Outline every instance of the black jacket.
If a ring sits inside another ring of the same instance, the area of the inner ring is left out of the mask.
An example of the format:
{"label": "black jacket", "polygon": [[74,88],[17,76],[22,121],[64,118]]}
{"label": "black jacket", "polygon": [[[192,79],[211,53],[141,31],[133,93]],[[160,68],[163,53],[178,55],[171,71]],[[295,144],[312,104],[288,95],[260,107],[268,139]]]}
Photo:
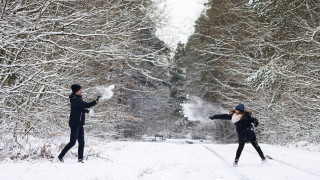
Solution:
{"label": "black jacket", "polygon": [[[253,127],[252,123],[256,126],[258,125],[258,121],[257,119],[252,117],[252,112],[250,111],[245,111],[243,114],[243,115],[239,121],[235,123],[237,133],[239,142],[247,142],[256,139],[256,135],[254,131],[253,132]],[[223,119],[230,120],[232,119],[232,115],[236,112],[234,110],[229,112],[231,113],[229,114],[222,114],[211,116],[210,119]]]}
{"label": "black jacket", "polygon": [[85,108],[89,108],[95,105],[96,105],[96,101],[88,102],[90,103],[85,102],[82,100],[82,96],[72,94],[68,97],[70,98],[71,108],[69,123],[69,126],[72,127],[80,126],[85,124],[85,113],[89,111]]}

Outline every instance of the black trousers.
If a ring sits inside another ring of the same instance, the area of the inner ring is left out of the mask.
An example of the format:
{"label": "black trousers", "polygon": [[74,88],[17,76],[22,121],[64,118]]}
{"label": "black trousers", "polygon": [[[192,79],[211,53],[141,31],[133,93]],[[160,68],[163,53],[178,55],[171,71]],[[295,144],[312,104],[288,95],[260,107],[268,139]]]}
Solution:
{"label": "black trousers", "polygon": [[83,159],[84,145],[85,144],[84,137],[84,131],[83,126],[78,126],[76,127],[69,127],[71,128],[70,141],[64,148],[60,154],[59,157],[63,158],[68,151],[75,145],[77,140],[78,140],[79,147],[78,148],[78,159]]}
{"label": "black trousers", "polygon": [[[250,141],[253,146],[258,153],[261,158],[264,159],[265,159],[264,155],[259,145],[258,144],[256,139],[254,139]],[[239,145],[236,153],[236,157],[235,160],[238,161],[239,159],[245,144],[245,142],[239,142]]]}

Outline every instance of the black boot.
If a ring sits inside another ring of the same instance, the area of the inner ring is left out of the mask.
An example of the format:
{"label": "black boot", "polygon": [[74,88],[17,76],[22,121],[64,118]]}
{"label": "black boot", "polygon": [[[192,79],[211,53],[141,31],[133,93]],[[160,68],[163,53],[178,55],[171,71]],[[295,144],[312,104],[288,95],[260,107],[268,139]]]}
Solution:
{"label": "black boot", "polygon": [[238,165],[238,163],[239,159],[235,159],[234,163],[233,164],[234,167],[237,167]]}
{"label": "black boot", "polygon": [[266,158],[262,158],[262,164],[266,164],[267,162]]}
{"label": "black boot", "polygon": [[64,162],[63,157],[58,156],[58,160],[62,163]]}
{"label": "black boot", "polygon": [[261,157],[262,163],[263,164],[267,163],[267,161],[264,155],[263,154],[259,157]]}

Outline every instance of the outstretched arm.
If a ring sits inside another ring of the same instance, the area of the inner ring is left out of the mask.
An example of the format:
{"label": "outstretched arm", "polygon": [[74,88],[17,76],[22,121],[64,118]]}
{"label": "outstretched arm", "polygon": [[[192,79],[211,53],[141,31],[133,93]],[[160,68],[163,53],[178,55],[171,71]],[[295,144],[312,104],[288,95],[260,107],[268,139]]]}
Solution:
{"label": "outstretched arm", "polygon": [[85,108],[89,108],[97,104],[97,101],[93,101],[91,102],[84,102],[84,106]]}
{"label": "outstretched arm", "polygon": [[229,114],[219,114],[211,116],[208,118],[212,120],[215,119],[220,119],[227,120],[231,120],[232,116]]}
{"label": "outstretched arm", "polygon": [[74,107],[89,108],[97,104],[97,101],[87,102],[86,102],[81,99],[75,99],[73,102]]}

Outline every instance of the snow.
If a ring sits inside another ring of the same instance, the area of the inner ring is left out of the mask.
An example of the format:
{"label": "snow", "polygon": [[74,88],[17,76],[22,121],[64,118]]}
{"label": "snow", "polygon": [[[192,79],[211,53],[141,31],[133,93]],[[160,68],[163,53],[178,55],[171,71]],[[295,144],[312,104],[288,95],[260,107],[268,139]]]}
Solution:
{"label": "snow", "polygon": [[193,34],[195,22],[201,14],[205,8],[204,4],[208,1],[206,0],[163,0],[163,2],[159,4],[159,9],[165,11],[162,13],[166,15],[167,22],[158,27],[157,28],[156,35],[173,49],[175,49],[178,43],[179,42],[186,43],[189,36]]}
{"label": "snow", "polygon": [[111,86],[104,85],[106,86],[97,86],[94,88],[97,93],[101,96],[101,99],[99,100],[104,101],[110,99],[113,95],[113,90],[115,86],[113,85],[109,85]]}
{"label": "snow", "polygon": [[286,146],[289,147],[293,147],[305,150],[316,152],[320,152],[320,145],[318,144],[310,143],[306,141],[301,141],[294,144],[290,144]]}
{"label": "snow", "polygon": [[[261,160],[250,143],[246,145],[240,159],[238,167],[232,167],[237,144],[214,144],[210,142],[183,140],[168,140],[157,142],[119,142],[97,141],[89,140],[85,149],[86,153],[95,152],[100,158],[89,157],[84,164],[78,163],[75,157],[65,157],[65,163],[60,163],[56,161],[44,160],[14,161],[8,160],[0,163],[0,179],[8,180],[15,179],[23,180],[58,179],[95,180],[99,179],[114,180],[133,180],[138,179],[151,180],[166,180],[171,179],[180,180],[188,180],[199,179],[203,180],[222,179],[253,179],[258,180],[271,179],[275,180],[290,179],[306,179],[311,180],[320,179],[320,152],[314,152],[305,150],[300,148],[260,144],[263,151],[274,159],[269,159],[267,164],[261,164]],[[72,151],[76,152],[77,148],[73,147]]]}
{"label": "snow", "polygon": [[228,113],[228,111],[227,111],[221,107],[205,101],[200,98],[201,97],[194,96],[190,96],[186,102],[182,104],[180,105],[182,105],[184,117],[187,117],[189,121],[203,121],[201,122],[211,121],[210,119],[209,121],[209,116],[219,113],[219,114],[224,113]]}

